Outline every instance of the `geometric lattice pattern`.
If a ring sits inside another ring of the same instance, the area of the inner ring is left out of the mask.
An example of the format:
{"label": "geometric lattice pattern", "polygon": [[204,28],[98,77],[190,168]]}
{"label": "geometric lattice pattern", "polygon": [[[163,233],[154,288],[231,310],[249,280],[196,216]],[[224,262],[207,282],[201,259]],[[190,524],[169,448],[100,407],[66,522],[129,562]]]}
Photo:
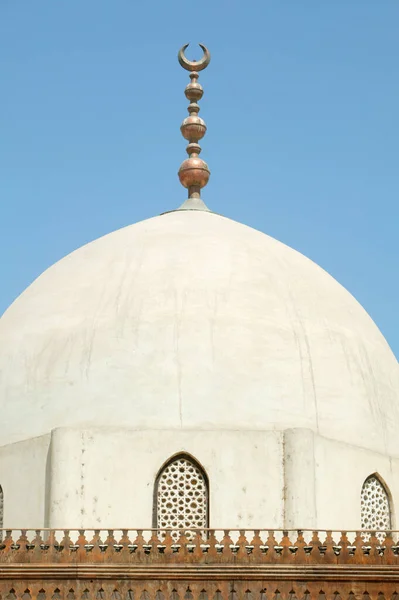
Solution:
{"label": "geometric lattice pattern", "polygon": [[205,528],[208,526],[207,520],[208,510],[208,491],[205,477],[199,468],[185,456],[180,456],[166,465],[158,478],[157,495],[157,528],[178,529]]}
{"label": "geometric lattice pattern", "polygon": [[368,529],[381,532],[391,529],[391,518],[389,500],[387,493],[383,485],[375,475],[367,478],[363,485],[361,493],[361,525],[362,529]]}

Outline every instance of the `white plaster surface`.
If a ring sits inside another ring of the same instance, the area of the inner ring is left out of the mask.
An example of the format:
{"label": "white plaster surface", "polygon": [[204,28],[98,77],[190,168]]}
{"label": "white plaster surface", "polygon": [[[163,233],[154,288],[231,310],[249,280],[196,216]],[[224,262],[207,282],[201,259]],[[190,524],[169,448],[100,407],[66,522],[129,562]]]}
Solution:
{"label": "white plaster surface", "polygon": [[39,437],[1,447],[0,448],[0,483],[2,487],[4,496],[4,515],[3,524],[4,528],[28,528],[45,526],[46,496],[46,479],[47,459],[50,441],[50,434]]}
{"label": "white plaster surface", "polygon": [[392,523],[396,524],[395,510],[399,499],[399,461],[377,453],[320,436],[310,430],[292,429],[284,432],[266,431],[208,431],[192,432],[171,430],[155,431],[103,428],[80,429],[60,428],[52,432],[48,511],[47,520],[49,526],[57,528],[72,527],[98,528],[114,527],[149,528],[152,524],[154,482],[161,467],[175,454],[185,452],[193,456],[203,467],[209,479],[210,493],[210,526],[218,528],[267,528],[355,530],[360,527],[360,496],[363,483],[370,474],[377,473],[385,484],[391,499]]}
{"label": "white plaster surface", "polygon": [[368,476],[376,473],[385,485],[390,497],[392,526],[394,530],[398,525],[396,514],[399,503],[399,459],[386,456],[381,454],[314,435],[314,450],[315,472],[313,478],[316,488],[316,523],[326,528],[338,530],[361,528],[360,497],[363,483]]}
{"label": "white plaster surface", "polygon": [[283,527],[284,493],[282,433],[278,432],[204,431],[133,431],[125,429],[74,429],[62,428],[53,431],[51,446],[51,477],[48,521],[50,526],[56,528],[72,527],[99,528],[113,527],[148,528],[152,525],[154,483],[159,470],[170,457],[181,452],[191,454],[202,466],[208,475],[210,487],[210,526],[231,528],[240,527]]}
{"label": "white plaster surface", "polygon": [[211,430],[205,431],[153,430],[137,431],[124,428],[58,428],[48,435],[5,446],[0,448],[0,480],[4,493],[4,528],[33,528],[47,526],[57,528],[151,528],[154,484],[159,470],[168,459],[181,451],[190,454],[200,463],[208,475],[210,487],[210,526],[217,528],[268,528],[354,530],[360,527],[360,496],[363,483],[369,475],[377,473],[385,484],[390,496],[392,525],[398,527],[396,511],[399,501],[399,459],[320,436],[310,430],[292,429],[284,432]]}
{"label": "white plaster surface", "polygon": [[329,529],[337,531],[347,530],[352,531],[361,528],[361,490],[364,482],[371,474],[377,474],[384,485],[390,498],[391,519],[393,528],[397,527],[396,510],[399,500],[399,459],[320,436],[309,430],[293,429],[284,432],[285,498],[285,527],[297,529]]}
{"label": "white plaster surface", "polygon": [[290,529],[300,528],[305,529],[315,529],[317,525],[315,466],[315,459],[314,444],[315,434],[310,429],[293,429],[284,431],[284,471],[285,489],[284,526]]}
{"label": "white plaster surface", "polygon": [[306,428],[324,436],[399,457],[398,363],[377,327],[356,300],[323,270],[302,255],[266,235],[215,214],[198,211],[177,211],[127,227],[81,248],[46,271],[12,304],[0,320],[0,405],[2,413],[2,444],[40,435],[60,426],[102,426],[193,431],[192,435],[210,429],[241,431]]}

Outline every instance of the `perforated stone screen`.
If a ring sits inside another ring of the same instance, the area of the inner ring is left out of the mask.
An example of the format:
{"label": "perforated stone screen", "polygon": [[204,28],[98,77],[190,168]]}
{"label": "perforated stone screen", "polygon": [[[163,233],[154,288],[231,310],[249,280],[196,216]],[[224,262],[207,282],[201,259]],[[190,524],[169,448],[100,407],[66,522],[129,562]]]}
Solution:
{"label": "perforated stone screen", "polygon": [[158,478],[157,489],[157,528],[176,529],[205,528],[208,526],[207,520],[208,510],[208,492],[206,479],[201,470],[187,457],[178,457],[165,467]]}
{"label": "perforated stone screen", "polygon": [[391,518],[389,500],[388,495],[383,485],[376,476],[369,476],[363,484],[361,495],[361,527],[364,529],[370,529],[376,531],[383,531],[391,529]]}

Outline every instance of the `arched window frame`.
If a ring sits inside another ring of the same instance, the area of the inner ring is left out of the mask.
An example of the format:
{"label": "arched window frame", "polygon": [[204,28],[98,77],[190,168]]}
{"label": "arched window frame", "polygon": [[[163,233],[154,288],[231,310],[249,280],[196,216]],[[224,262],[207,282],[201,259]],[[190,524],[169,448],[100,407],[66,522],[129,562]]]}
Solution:
{"label": "arched window frame", "polygon": [[158,523],[158,498],[159,484],[162,476],[167,468],[173,463],[179,460],[186,460],[199,471],[203,479],[205,487],[206,499],[205,522],[205,528],[209,527],[210,490],[209,483],[209,479],[205,469],[195,457],[188,453],[180,452],[170,457],[160,468],[155,479],[153,499],[153,528],[158,529],[163,529]]}
{"label": "arched window frame", "polygon": [[[388,486],[382,477],[378,473],[374,472],[367,477],[364,481],[361,488],[361,529],[368,529],[378,531],[376,532],[388,531],[393,529],[393,523],[394,519],[392,497]],[[387,505],[388,515],[388,520],[387,527],[372,526],[372,523],[364,524],[363,497],[366,485],[372,481],[374,478],[378,483],[380,488],[384,493]]]}

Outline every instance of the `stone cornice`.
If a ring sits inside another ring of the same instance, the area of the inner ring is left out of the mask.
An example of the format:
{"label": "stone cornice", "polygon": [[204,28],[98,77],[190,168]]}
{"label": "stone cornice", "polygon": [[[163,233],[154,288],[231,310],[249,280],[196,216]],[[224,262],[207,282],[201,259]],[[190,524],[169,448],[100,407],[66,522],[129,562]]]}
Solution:
{"label": "stone cornice", "polygon": [[0,580],[83,580],[113,580],[158,581],[162,580],[175,581],[232,581],[237,580],[244,581],[284,581],[307,582],[311,581],[338,582],[360,581],[365,582],[399,582],[399,565],[393,565],[231,565],[192,565],[188,564],[182,565],[171,564],[165,565],[93,564],[20,564],[0,565]]}

